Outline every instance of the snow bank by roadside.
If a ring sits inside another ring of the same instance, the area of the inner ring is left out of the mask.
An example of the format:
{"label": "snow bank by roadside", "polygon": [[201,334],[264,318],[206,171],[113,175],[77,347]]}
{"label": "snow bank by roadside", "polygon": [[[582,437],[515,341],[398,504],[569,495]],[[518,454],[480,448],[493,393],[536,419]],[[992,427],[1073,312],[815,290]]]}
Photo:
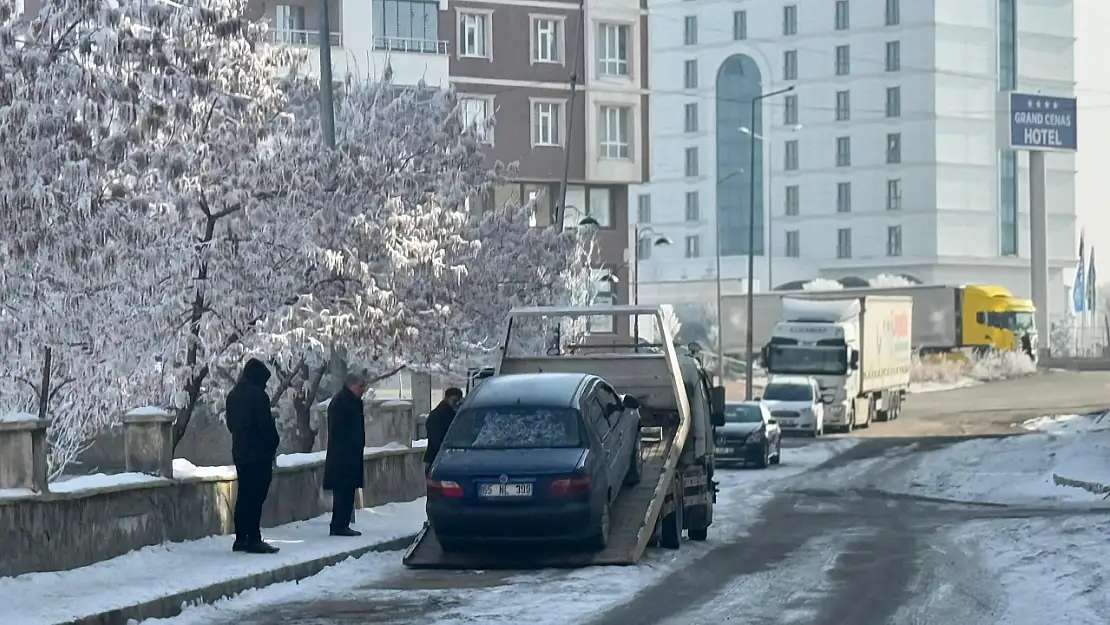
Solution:
{"label": "snow bank by roadside", "polygon": [[967,349],[959,360],[939,356],[925,357],[914,356],[911,371],[911,393],[921,393],[957,389],[993,381],[1012,379],[1036,373],[1036,365],[1023,354],[1000,352],[979,356]]}
{"label": "snow bank by roadside", "polygon": [[994,615],[997,623],[1066,623],[1070,625],[1105,625],[1110,608],[1110,593],[1106,592],[1105,564],[1110,557],[1106,537],[1110,532],[1110,520],[1098,517],[1061,518],[984,521],[965,524],[947,534],[949,539],[974,558],[984,570],[980,582],[1006,599]]}
{"label": "snow bank by roadside", "polygon": [[1103,415],[1061,415],[1036,418],[1016,426],[1036,433],[1004,438],[970,440],[921,456],[919,462],[910,471],[912,493],[962,500],[1017,504],[1031,504],[1051,502],[1096,502],[1102,497],[1083,489],[1059,485],[1059,478],[1093,484],[1110,484],[1110,418]]}
{"label": "snow bank by roadside", "polygon": [[[425,520],[425,504],[423,498],[412,502],[391,504],[358,511],[356,527],[365,535],[353,538],[328,537],[329,515],[264,531],[268,541],[282,549],[278,554],[259,556],[231,553],[232,536],[218,536],[181,543],[166,543],[129,553],[113,559],[69,571],[50,573],[36,573],[0,579],[0,597],[4,597],[3,625],[39,625],[67,622],[89,615],[115,609],[206,586],[215,582],[243,577],[392,540],[417,533]],[[388,555],[399,562],[397,553]]]}
{"label": "snow bank by roadside", "polygon": [[675,571],[689,566],[724,542],[739,539],[756,519],[761,506],[773,496],[778,485],[858,444],[860,439],[825,439],[799,447],[783,448],[782,464],[766,470],[720,470],[717,475],[720,485],[714,523],[705,543],[686,541],[680,551],[649,550],[639,566],[621,568],[595,567],[569,571],[548,570],[525,574],[484,571],[467,573],[467,581],[425,586],[416,591],[396,590],[412,577],[401,564],[399,553],[371,554],[330,567],[313,578],[296,583],[279,584],[239,595],[212,605],[191,607],[177,618],[145,621],[143,625],[217,625],[288,621],[301,614],[298,610],[315,601],[368,605],[413,602],[443,606],[441,610],[423,614],[420,620],[445,625],[458,625],[478,623],[531,623],[535,625],[557,625],[586,621],[611,607],[627,602],[639,591]]}

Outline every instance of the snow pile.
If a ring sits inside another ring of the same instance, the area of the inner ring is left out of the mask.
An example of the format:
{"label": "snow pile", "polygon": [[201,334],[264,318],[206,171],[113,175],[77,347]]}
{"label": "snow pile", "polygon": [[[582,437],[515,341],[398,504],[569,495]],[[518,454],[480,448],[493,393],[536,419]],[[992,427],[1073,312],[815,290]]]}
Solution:
{"label": "snow pile", "polygon": [[24,412],[12,412],[7,414],[0,416],[0,422],[7,422],[11,423],[16,422],[24,422],[37,420],[36,416],[32,414]]}
{"label": "snow pile", "polygon": [[960,500],[1015,504],[1034,504],[1048,502],[1090,502],[1102,499],[1105,487],[1110,483],[1110,417],[1098,415],[1068,415],[1040,417],[1014,426],[1037,433],[1001,438],[975,439],[920,456],[920,461],[909,472],[912,493]]}
{"label": "snow pile", "polygon": [[187,479],[191,478],[206,479],[235,479],[237,476],[235,466],[196,466],[186,459],[181,458],[173,459],[173,474],[175,479]]}
{"label": "snow pile", "polygon": [[871,287],[886,288],[891,288],[915,286],[917,284],[901,275],[885,274],[881,274],[868,280]]}
{"label": "snow pile", "polygon": [[50,483],[49,490],[54,493],[72,493],[96,490],[131,486],[165,481],[166,479],[146,474],[132,472],[130,473],[106,474],[102,473],[66,478]]}
{"label": "snow pile", "polygon": [[826,291],[843,290],[844,286],[839,281],[821,278],[819,278],[803,284],[802,289],[805,291]]}
{"label": "snow pile", "polygon": [[911,371],[911,383],[937,386],[946,385],[946,388],[956,388],[984,382],[1012,379],[1030,375],[1036,372],[1036,366],[1024,353],[1004,352],[992,352],[982,355],[977,355],[971,350],[966,350],[961,354],[928,356],[924,357],[914,355]]}

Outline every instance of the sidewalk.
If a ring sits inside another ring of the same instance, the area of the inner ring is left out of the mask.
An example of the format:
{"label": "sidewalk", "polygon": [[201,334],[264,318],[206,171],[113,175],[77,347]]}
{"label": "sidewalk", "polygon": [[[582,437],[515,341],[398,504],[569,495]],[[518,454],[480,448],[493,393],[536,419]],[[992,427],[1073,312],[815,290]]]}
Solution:
{"label": "sidewalk", "polygon": [[338,562],[373,551],[400,550],[406,548],[425,521],[425,502],[423,498],[412,502],[390,504],[358,511],[355,527],[364,533],[360,538],[332,537],[327,534],[330,515],[264,530],[265,538],[282,551],[266,556],[231,552],[232,536],[216,536],[193,541],[152,546],[113,559],[69,571],[30,574],[0,579],[0,623],[7,625],[126,625],[130,619],[166,618],[178,615],[188,604],[207,603],[254,588],[305,579]]}

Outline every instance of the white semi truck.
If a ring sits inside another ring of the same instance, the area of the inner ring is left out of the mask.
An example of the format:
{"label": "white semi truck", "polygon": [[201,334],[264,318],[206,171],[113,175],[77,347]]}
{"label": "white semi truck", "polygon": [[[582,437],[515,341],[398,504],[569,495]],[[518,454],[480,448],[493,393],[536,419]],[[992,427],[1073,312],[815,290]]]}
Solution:
{"label": "white semi truck", "polygon": [[783,299],[781,315],[770,340],[762,349],[763,365],[773,381],[775,375],[811,376],[817,380],[822,395],[825,428],[849,431],[857,427],[866,428],[874,421],[885,421],[898,417],[910,380],[911,358],[912,298],[907,296],[884,296],[867,295],[838,299],[796,297]]}

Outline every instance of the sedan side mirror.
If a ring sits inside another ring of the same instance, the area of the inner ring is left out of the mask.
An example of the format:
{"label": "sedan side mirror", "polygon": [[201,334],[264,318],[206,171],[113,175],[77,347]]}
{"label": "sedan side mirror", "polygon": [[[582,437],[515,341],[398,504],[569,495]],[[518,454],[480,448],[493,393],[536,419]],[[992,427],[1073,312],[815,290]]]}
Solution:
{"label": "sedan side mirror", "polygon": [[639,409],[641,405],[637,398],[631,395],[625,395],[622,400],[622,405],[624,409],[628,410],[632,410]]}
{"label": "sedan side mirror", "polygon": [[755,396],[753,399],[753,401],[761,401],[761,396]]}
{"label": "sedan side mirror", "polygon": [[725,401],[726,395],[724,386],[717,386],[710,389],[711,408],[710,412],[711,424],[715,427],[725,426]]}
{"label": "sedan side mirror", "polygon": [[770,425],[777,425],[778,423],[776,419],[774,418],[770,418],[767,423]]}

